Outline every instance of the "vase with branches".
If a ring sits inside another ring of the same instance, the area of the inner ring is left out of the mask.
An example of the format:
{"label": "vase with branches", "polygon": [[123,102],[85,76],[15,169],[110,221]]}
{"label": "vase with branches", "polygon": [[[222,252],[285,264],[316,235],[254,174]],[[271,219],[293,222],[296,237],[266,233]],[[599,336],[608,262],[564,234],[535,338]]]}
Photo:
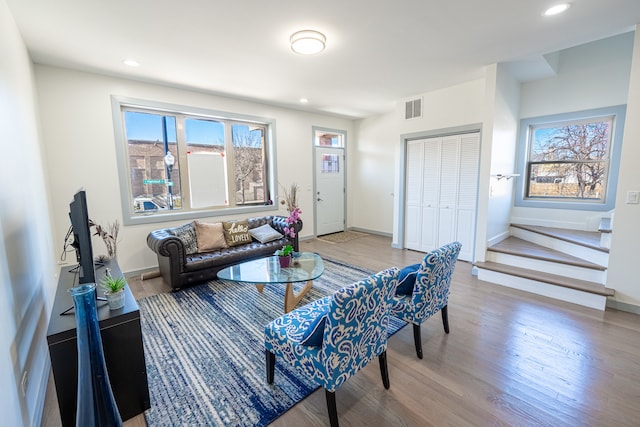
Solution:
{"label": "vase with branches", "polygon": [[94,226],[96,231],[94,235],[101,237],[107,249],[107,252],[109,259],[116,259],[117,255],[117,247],[119,228],[119,223],[117,219],[112,223],[107,223],[105,227],[93,221],[90,221],[90,225]]}
{"label": "vase with branches", "polygon": [[285,235],[292,239],[296,237],[297,230],[295,226],[298,222],[303,211],[298,206],[297,197],[299,188],[296,183],[292,183],[288,189],[282,186],[284,196],[280,203],[284,205],[289,215],[286,220],[288,225],[284,229]]}

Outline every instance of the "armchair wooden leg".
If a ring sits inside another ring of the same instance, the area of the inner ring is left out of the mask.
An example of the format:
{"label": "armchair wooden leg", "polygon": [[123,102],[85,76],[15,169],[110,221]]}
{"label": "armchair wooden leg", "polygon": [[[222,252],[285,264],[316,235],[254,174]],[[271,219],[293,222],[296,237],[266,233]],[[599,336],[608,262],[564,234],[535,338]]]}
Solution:
{"label": "armchair wooden leg", "polygon": [[389,389],[390,385],[389,380],[388,367],[387,362],[386,351],[385,351],[379,355],[379,362],[382,379],[385,389]]}
{"label": "armchair wooden leg", "polygon": [[335,395],[335,392],[331,392],[325,389],[326,398],[327,406],[330,422],[330,427],[339,427]]}
{"label": "armchair wooden leg", "polygon": [[449,332],[448,313],[448,305],[445,305],[441,310],[442,319],[445,332],[448,334]]}
{"label": "armchair wooden leg", "polygon": [[423,357],[422,345],[421,340],[421,325],[419,325],[413,324],[413,329],[414,339],[417,356],[420,359],[424,358]]}
{"label": "armchair wooden leg", "polygon": [[266,366],[267,380],[268,384],[272,384],[274,380],[275,360],[275,354],[269,351],[265,350],[266,360]]}

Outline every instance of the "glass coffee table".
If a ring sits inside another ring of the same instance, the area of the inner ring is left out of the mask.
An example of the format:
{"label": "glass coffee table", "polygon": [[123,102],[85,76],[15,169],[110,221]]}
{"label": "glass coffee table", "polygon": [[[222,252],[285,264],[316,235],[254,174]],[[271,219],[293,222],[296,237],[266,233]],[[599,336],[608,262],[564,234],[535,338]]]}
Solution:
{"label": "glass coffee table", "polygon": [[[254,283],[259,292],[263,291],[264,285],[275,284],[286,284],[284,304],[284,313],[291,311],[308,292],[312,287],[313,281],[322,275],[324,270],[323,262],[319,255],[307,252],[295,253],[289,267],[285,268],[280,267],[278,256],[273,256],[247,261],[224,268],[217,273],[218,279],[229,280],[244,283]],[[306,282],[305,286],[296,294],[293,288],[293,283]]]}

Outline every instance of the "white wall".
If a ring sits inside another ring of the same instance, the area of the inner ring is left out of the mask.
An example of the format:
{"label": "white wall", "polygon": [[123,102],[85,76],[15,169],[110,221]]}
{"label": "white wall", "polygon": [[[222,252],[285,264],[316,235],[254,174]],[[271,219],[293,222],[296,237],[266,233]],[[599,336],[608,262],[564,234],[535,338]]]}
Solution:
{"label": "white wall", "polygon": [[395,114],[389,114],[372,117],[355,122],[355,131],[356,137],[352,139],[348,179],[349,191],[348,209],[349,213],[348,226],[387,235],[391,235],[391,226],[394,220],[394,196],[396,177],[395,161],[397,153],[399,136],[397,120]]}
{"label": "white wall", "polygon": [[550,78],[523,83],[521,89],[520,117],[525,118],[611,106],[626,103],[629,84],[629,75],[633,45],[634,33],[631,32],[560,51],[558,55],[557,75]]}
{"label": "white wall", "polygon": [[625,127],[616,204],[610,255],[609,267],[606,286],[616,290],[615,299],[618,303],[635,305],[635,311],[640,313],[640,280],[637,268],[640,251],[640,204],[625,204],[627,191],[640,191],[640,168],[637,163],[640,158],[640,121],[636,118],[640,117],[640,32],[637,27],[633,52],[633,59],[628,96],[627,111],[627,119]]}
{"label": "white wall", "polygon": [[[89,215],[99,223],[112,222],[117,219],[123,224],[110,97],[114,95],[271,118],[276,120],[278,182],[286,186],[296,181],[301,189],[299,201],[303,214],[304,227],[301,237],[314,235],[312,185],[313,181],[312,126],[342,129],[350,133],[354,127],[352,121],[328,116],[307,113],[201,93],[36,64],[35,71],[47,164],[50,171],[49,180],[53,203],[52,210],[54,221],[55,247],[62,250],[64,236],[69,225],[67,213],[69,202],[77,188],[84,187],[87,192]],[[187,222],[183,221],[127,226],[121,226],[118,248],[118,260],[123,271],[128,272],[150,268],[157,265],[156,255],[146,246],[146,236],[152,230]],[[94,238],[94,254],[106,253],[103,242]],[[228,218],[216,217],[216,221]]]}
{"label": "white wall", "polygon": [[[627,103],[634,32],[631,32],[561,51],[558,56],[558,73],[554,77],[521,84],[520,118],[526,118],[619,105]],[[538,225],[590,230],[595,230],[603,214],[586,211],[516,207],[512,210],[512,221],[517,222]],[[627,119],[632,121],[632,117],[627,111]]]}
{"label": "white wall", "polygon": [[[353,187],[351,194],[357,193],[359,206],[352,209],[351,225],[357,228],[377,231],[386,234],[392,234],[392,245],[399,246],[401,206],[399,206],[400,180],[405,178],[400,176],[402,161],[402,144],[401,135],[423,132],[428,132],[479,124],[484,120],[485,95],[484,78],[418,95],[423,99],[423,114],[421,118],[404,120],[404,101],[399,102],[394,111],[379,116],[357,121],[356,125],[357,154],[358,166],[350,183]],[[393,192],[393,208],[384,205]],[[361,169],[360,156],[367,160],[365,169]],[[478,222],[485,221],[486,217],[479,217]],[[480,146],[483,153],[486,147]],[[388,187],[393,182],[393,188]]]}
{"label": "white wall", "polygon": [[515,156],[520,88],[519,82],[509,73],[503,64],[494,64],[487,69],[486,88],[486,100],[487,104],[483,132],[483,142],[486,154],[490,149],[490,158],[487,166],[482,170],[490,170],[489,175],[480,175],[480,183],[485,189],[488,185],[487,197],[479,200],[479,211],[486,209],[486,224],[479,223],[476,238],[476,257],[478,261],[484,261],[486,247],[508,236],[511,210],[514,179],[499,179],[490,176],[499,174],[503,175],[513,173],[515,169]]}
{"label": "white wall", "polygon": [[[45,170],[43,166],[31,61],[5,0],[0,0],[0,121],[0,148],[4,154],[0,174],[0,285],[0,412],[4,426],[39,425],[50,367],[46,335],[52,296],[56,283]],[[26,388],[23,393],[21,381],[26,372]]]}

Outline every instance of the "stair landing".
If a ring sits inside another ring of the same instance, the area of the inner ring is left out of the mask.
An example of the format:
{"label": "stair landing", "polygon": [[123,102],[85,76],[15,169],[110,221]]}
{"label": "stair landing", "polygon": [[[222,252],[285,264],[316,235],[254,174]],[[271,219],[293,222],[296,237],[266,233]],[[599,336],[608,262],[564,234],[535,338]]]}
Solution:
{"label": "stair landing", "polygon": [[607,268],[602,266],[574,256],[552,249],[512,236],[486,249],[489,251],[519,256],[529,258],[559,263],[603,271]]}
{"label": "stair landing", "polygon": [[609,250],[600,246],[600,233],[579,230],[563,229],[550,227],[515,224],[511,224],[511,227],[518,228],[561,240],[579,245],[603,252],[608,253]]}

